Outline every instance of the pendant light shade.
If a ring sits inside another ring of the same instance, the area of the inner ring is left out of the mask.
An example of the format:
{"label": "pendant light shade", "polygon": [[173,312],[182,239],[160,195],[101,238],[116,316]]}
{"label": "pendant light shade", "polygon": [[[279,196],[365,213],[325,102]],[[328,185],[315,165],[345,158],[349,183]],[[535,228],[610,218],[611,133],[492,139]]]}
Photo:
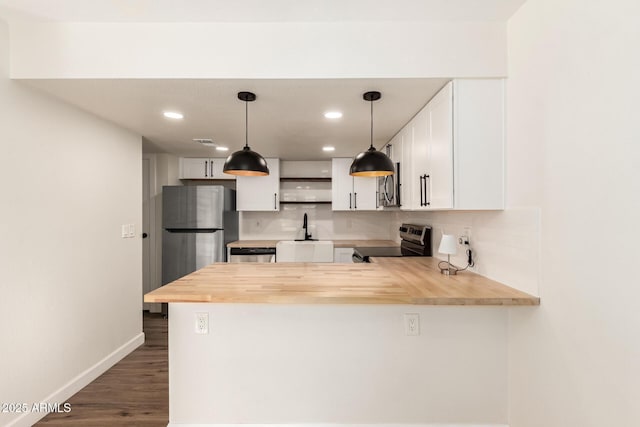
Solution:
{"label": "pendant light shade", "polygon": [[238,98],[245,102],[245,147],[241,150],[234,152],[227,158],[223,167],[223,172],[231,175],[250,176],[264,176],[269,175],[269,170],[265,159],[258,153],[251,150],[248,144],[248,103],[256,100],[256,94],[249,92],[238,92]]}
{"label": "pendant light shade", "polygon": [[393,163],[389,157],[380,151],[377,151],[373,145],[373,101],[379,100],[381,96],[380,92],[374,91],[363,93],[363,99],[370,102],[371,106],[371,131],[370,146],[368,150],[360,153],[355,157],[350,168],[350,175],[355,176],[372,177],[386,176],[394,174],[394,167]]}

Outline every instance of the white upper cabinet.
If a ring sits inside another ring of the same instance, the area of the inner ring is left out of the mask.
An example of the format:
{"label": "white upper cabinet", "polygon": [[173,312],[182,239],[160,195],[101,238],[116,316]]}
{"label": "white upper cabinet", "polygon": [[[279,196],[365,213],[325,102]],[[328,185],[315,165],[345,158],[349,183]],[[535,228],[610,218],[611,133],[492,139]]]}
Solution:
{"label": "white upper cabinet", "polygon": [[450,82],[398,133],[402,137],[401,192],[402,210],[429,210],[448,209],[475,210],[504,208],[504,81],[495,79],[463,79]]}
{"label": "white upper cabinet", "polygon": [[452,121],[452,84],[448,83],[407,125],[406,136],[403,145],[408,151],[405,158],[408,169],[407,179],[402,183],[408,196],[403,205],[403,209],[416,210],[449,209],[453,207],[453,165],[452,154],[453,146],[451,125]]}
{"label": "white upper cabinet", "polygon": [[411,144],[407,143],[406,147],[410,147],[409,160],[411,170],[411,174],[407,183],[410,190],[410,199],[412,203],[407,207],[414,210],[425,209],[429,207],[427,200],[426,182],[430,174],[430,125],[431,127],[428,105],[416,115],[409,125],[410,138]]}
{"label": "white upper cabinet", "polygon": [[180,158],[179,179],[235,179],[235,176],[222,173],[223,167],[226,158]]}
{"label": "white upper cabinet", "polygon": [[471,79],[454,80],[453,129],[454,151],[454,208],[462,210],[493,210],[504,209],[504,90],[504,80],[490,79],[475,80]]}
{"label": "white upper cabinet", "polygon": [[452,117],[452,84],[448,83],[429,103],[427,109],[429,116],[428,157],[428,173],[424,180],[425,192],[425,206],[434,209],[448,209],[453,208],[453,196],[454,192],[453,177],[453,140]]}
{"label": "white upper cabinet", "polygon": [[375,177],[353,177],[354,207],[355,210],[376,210],[378,207],[377,195],[378,179]]}
{"label": "white upper cabinet", "polygon": [[332,210],[377,210],[377,179],[368,177],[354,177],[349,174],[352,158],[334,158],[332,161]]}
{"label": "white upper cabinet", "polygon": [[280,181],[279,158],[268,158],[266,159],[270,173],[268,176],[236,176],[236,183],[237,211],[278,211],[280,203],[279,201]]}
{"label": "white upper cabinet", "polygon": [[341,211],[353,209],[353,177],[349,175],[349,172],[352,159],[346,158],[334,158],[332,161],[332,179],[331,183],[332,187],[332,210]]}
{"label": "white upper cabinet", "polygon": [[413,182],[412,178],[414,175],[412,162],[413,128],[407,124],[399,133],[398,132],[396,146],[400,144],[402,148],[401,152],[400,167],[400,196],[401,209],[408,210],[413,206]]}

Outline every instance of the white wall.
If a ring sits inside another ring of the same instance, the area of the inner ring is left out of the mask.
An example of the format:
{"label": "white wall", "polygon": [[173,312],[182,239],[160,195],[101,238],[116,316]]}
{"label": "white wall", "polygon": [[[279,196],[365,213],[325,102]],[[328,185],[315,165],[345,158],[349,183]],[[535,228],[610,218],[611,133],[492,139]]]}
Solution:
{"label": "white wall", "polygon": [[640,57],[633,52],[640,43],[639,3],[631,1],[602,2],[529,0],[508,23],[509,77],[507,81],[507,210],[500,212],[397,213],[393,226],[402,221],[417,221],[434,225],[436,248],[443,229],[458,234],[471,226],[471,240],[477,255],[476,271],[541,297],[541,307],[509,309],[509,427],[566,427],[635,426],[640,424],[640,342],[636,333],[640,328],[640,312],[636,307],[640,289],[633,273],[638,251],[640,207],[640,182],[637,171],[640,160],[640,129],[637,125],[637,102],[640,97]]}
{"label": "white wall", "polygon": [[247,240],[295,239],[304,237],[304,232],[302,228],[304,212],[308,214],[308,225],[313,237],[323,240],[330,239],[392,239],[388,223],[393,215],[388,212],[354,212],[332,211],[330,205],[292,205],[280,204],[280,212],[241,212],[240,219],[240,238]]}
{"label": "white wall", "polygon": [[[0,22],[0,180],[3,184],[0,214],[0,361],[0,402],[37,403],[50,399],[63,401],[143,340],[141,318],[141,238],[121,239],[121,224],[133,223],[141,231],[141,141],[139,137],[8,79],[9,38],[7,26]],[[17,414],[0,413],[0,425],[6,425],[17,419]],[[44,413],[21,418],[17,425],[30,425]]]}
{"label": "white wall", "polygon": [[[451,426],[507,425],[507,311],[501,307],[441,307],[389,305],[301,305],[170,303],[169,323],[170,335],[170,420],[173,425],[251,424],[270,425],[389,425]],[[403,313],[419,313],[421,322],[419,336],[405,336]],[[209,313],[210,334],[196,335],[194,331],[195,313]]]}
{"label": "white wall", "polygon": [[381,77],[503,77],[506,72],[506,27],[504,22],[362,22],[286,23],[280,22],[248,23],[41,23],[12,23],[12,63],[11,74],[13,78],[370,78]]}
{"label": "white wall", "polygon": [[640,25],[640,3],[634,0],[620,0],[611,2],[567,0],[560,2],[549,0],[529,0],[509,21],[508,139],[510,151],[518,150],[520,156],[509,167],[513,193],[520,191],[539,203],[541,210],[540,307],[535,310],[512,309],[510,315],[510,426],[515,427],[565,427],[640,426],[640,311],[638,307],[640,288],[635,272],[638,259],[640,204],[640,127],[638,123],[640,92]]}

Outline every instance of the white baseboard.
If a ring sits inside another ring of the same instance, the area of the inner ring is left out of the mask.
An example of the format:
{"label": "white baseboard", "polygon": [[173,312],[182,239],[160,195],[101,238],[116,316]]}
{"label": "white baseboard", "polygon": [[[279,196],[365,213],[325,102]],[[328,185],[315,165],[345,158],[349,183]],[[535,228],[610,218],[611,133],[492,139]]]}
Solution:
{"label": "white baseboard", "polygon": [[[78,375],[60,388],[41,401],[44,403],[62,403],[93,381],[145,342],[145,335],[141,332],[126,343],[98,362]],[[47,412],[32,412],[23,414],[9,423],[6,427],[27,427],[31,426],[48,414]]]}
{"label": "white baseboard", "polygon": [[343,424],[337,423],[333,424],[329,423],[304,423],[282,424],[197,424],[169,423],[167,427],[510,427],[506,424],[483,424],[467,423],[463,424],[453,423],[455,424],[447,423],[446,424],[440,423],[414,423],[410,424],[406,423],[364,424]]}

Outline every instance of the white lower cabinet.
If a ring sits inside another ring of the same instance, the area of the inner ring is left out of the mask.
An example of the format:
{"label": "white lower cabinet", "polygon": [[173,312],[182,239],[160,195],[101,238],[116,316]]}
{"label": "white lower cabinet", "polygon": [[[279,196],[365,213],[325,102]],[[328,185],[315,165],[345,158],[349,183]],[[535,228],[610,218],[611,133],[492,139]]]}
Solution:
{"label": "white lower cabinet", "polygon": [[223,173],[223,168],[226,158],[180,158],[179,167],[179,178],[182,179],[235,179],[235,176]]}
{"label": "white lower cabinet", "polygon": [[336,211],[363,210],[377,210],[377,178],[369,177],[354,177],[349,174],[352,158],[334,158],[332,161],[332,210]]}
{"label": "white lower cabinet", "polygon": [[354,250],[354,248],[334,248],[334,263],[353,263],[353,259],[352,257]]}
{"label": "white lower cabinet", "polygon": [[463,210],[504,209],[504,81],[500,79],[460,79],[448,83],[399,133],[402,146],[402,210],[439,210],[456,209]]}
{"label": "white lower cabinet", "polygon": [[279,211],[280,204],[279,199],[280,183],[279,162],[279,158],[268,158],[266,159],[270,174],[267,176],[237,176],[236,182],[237,211]]}

